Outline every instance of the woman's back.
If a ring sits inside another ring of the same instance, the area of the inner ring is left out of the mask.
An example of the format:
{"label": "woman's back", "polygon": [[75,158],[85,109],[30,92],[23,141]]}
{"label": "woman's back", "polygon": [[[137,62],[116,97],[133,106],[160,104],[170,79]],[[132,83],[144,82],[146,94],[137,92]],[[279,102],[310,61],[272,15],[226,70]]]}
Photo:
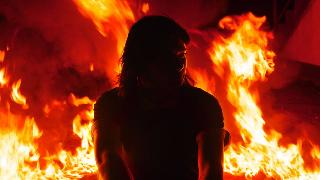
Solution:
{"label": "woman's back", "polygon": [[198,179],[198,158],[197,135],[201,132],[212,129],[223,128],[223,119],[221,109],[216,99],[211,95],[200,89],[189,86],[182,86],[179,90],[175,101],[161,106],[147,101],[140,94],[133,97],[134,101],[129,101],[119,95],[119,89],[117,88],[105,93],[100,97],[95,106],[95,117],[97,128],[100,134],[104,134],[104,136],[114,136],[107,131],[112,127],[116,127],[119,131],[119,139],[122,145],[124,154],[123,159],[126,165],[130,170],[134,179],[138,180],[151,179],[177,179],[194,180]]}

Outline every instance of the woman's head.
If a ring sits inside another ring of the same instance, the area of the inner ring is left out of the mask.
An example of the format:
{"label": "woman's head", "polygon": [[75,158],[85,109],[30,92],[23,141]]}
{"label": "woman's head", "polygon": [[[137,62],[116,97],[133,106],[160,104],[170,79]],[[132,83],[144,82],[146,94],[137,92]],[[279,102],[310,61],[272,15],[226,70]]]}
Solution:
{"label": "woman's head", "polygon": [[146,16],[135,23],[131,28],[128,35],[122,58],[122,70],[120,76],[120,87],[126,94],[129,91],[135,90],[138,86],[144,86],[145,88],[158,89],[163,89],[181,86],[184,83],[186,83],[186,60],[185,56],[186,50],[186,46],[190,41],[188,33],[183,28],[170,18],[162,16]]}

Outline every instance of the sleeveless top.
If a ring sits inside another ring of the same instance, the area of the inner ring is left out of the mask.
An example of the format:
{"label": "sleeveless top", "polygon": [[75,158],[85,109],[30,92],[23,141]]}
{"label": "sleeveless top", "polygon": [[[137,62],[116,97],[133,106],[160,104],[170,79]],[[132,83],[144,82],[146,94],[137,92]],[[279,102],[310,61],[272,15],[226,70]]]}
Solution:
{"label": "sleeveless top", "polygon": [[196,137],[202,131],[218,129],[224,126],[221,107],[215,97],[200,89],[190,86],[181,86],[179,94],[178,102],[174,107],[160,108],[145,108],[141,106],[139,102],[127,103],[119,94],[119,88],[113,89],[104,93],[97,101],[94,108],[95,114],[95,126],[99,133],[106,137],[108,136],[108,125],[115,124],[120,130],[120,139],[126,153],[130,162],[127,162],[135,180],[153,180],[157,179],[198,180],[197,149]]}

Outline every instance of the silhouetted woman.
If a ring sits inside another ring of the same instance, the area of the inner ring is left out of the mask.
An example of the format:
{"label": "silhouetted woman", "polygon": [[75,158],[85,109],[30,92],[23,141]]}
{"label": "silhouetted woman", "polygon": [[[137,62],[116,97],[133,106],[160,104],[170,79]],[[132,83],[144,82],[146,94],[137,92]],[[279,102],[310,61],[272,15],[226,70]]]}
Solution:
{"label": "silhouetted woman", "polygon": [[198,88],[192,86],[186,72],[186,46],[189,42],[189,36],[185,30],[170,18],[161,16],[146,16],[132,26],[128,35],[122,58],[122,69],[119,80],[119,87],[106,92],[100,97],[95,105],[95,117],[94,136],[96,160],[99,170],[99,175],[101,179],[120,180],[130,179],[141,180],[185,180],[208,179],[217,180],[223,177],[223,154],[224,126],[222,112],[218,102],[213,96]]}

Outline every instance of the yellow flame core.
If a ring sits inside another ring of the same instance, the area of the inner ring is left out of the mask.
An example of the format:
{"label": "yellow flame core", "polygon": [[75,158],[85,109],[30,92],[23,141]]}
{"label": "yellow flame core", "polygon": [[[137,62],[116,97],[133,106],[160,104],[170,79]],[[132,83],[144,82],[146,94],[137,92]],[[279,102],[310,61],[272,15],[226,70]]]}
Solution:
{"label": "yellow flame core", "polygon": [[[264,130],[265,121],[262,116],[262,112],[257,103],[259,97],[257,93],[250,91],[250,89],[255,82],[265,80],[267,74],[271,73],[274,69],[274,61],[275,53],[268,49],[268,40],[272,35],[264,31],[260,30],[261,26],[265,21],[265,17],[255,17],[253,14],[249,13],[245,15],[234,17],[229,16],[222,19],[219,24],[221,28],[234,31],[230,37],[225,38],[221,36],[218,40],[214,41],[210,50],[208,51],[214,65],[214,69],[218,76],[227,81],[227,100],[234,106],[235,110],[233,116],[239,129],[243,141],[236,144],[231,144],[225,152],[224,167],[225,172],[235,175],[243,175],[250,177],[257,175],[260,171],[269,177],[285,179],[316,179],[320,177],[320,171],[314,172],[309,172],[304,167],[304,161],[301,154],[301,147],[300,143],[287,145],[286,147],[279,145],[279,141],[281,134],[273,130],[268,135]],[[315,149],[312,154],[318,154]]]}
{"label": "yellow flame core", "polygon": [[5,70],[5,68],[1,68],[3,69],[0,69],[0,87],[1,87],[7,84],[8,82],[8,77],[6,77]]}
{"label": "yellow flame core", "polygon": [[[5,154],[0,155],[0,178],[3,179],[79,179],[87,175],[94,174],[97,170],[94,153],[93,142],[91,134],[91,130],[93,117],[93,101],[86,97],[82,98],[76,98],[72,93],[69,99],[72,99],[70,103],[75,106],[86,105],[89,107],[88,108],[79,112],[75,117],[73,121],[73,131],[81,140],[81,145],[76,148],[76,153],[74,153],[61,149],[58,153],[41,158],[45,160],[46,167],[44,169],[40,167],[40,156],[36,140],[41,137],[42,133],[38,128],[33,118],[28,117],[25,119],[24,128],[21,130],[10,127],[5,128],[1,128],[0,139],[0,152]],[[14,117],[11,119],[17,120],[20,118]],[[3,117],[8,118],[7,113]],[[2,118],[1,113],[0,116]]]}
{"label": "yellow flame core", "polygon": [[[0,175],[1,179],[22,179],[20,178],[29,179],[33,175],[38,174],[35,172],[37,167],[39,167],[39,159],[40,155],[37,150],[37,146],[35,144],[35,140],[39,138],[42,134],[39,130],[35,123],[33,118],[26,117],[25,121],[24,126],[21,131],[15,127],[3,128],[1,129],[0,140],[0,148],[1,152],[0,161]],[[10,115],[12,121],[19,119],[20,118]],[[4,116],[8,118],[8,114],[5,115],[1,114],[0,117]]]}
{"label": "yellow flame core", "polygon": [[11,96],[12,100],[18,104],[22,105],[23,108],[26,109],[28,108],[28,106],[26,102],[26,97],[22,95],[20,91],[21,80],[20,78],[17,82],[12,85],[12,91]]}

